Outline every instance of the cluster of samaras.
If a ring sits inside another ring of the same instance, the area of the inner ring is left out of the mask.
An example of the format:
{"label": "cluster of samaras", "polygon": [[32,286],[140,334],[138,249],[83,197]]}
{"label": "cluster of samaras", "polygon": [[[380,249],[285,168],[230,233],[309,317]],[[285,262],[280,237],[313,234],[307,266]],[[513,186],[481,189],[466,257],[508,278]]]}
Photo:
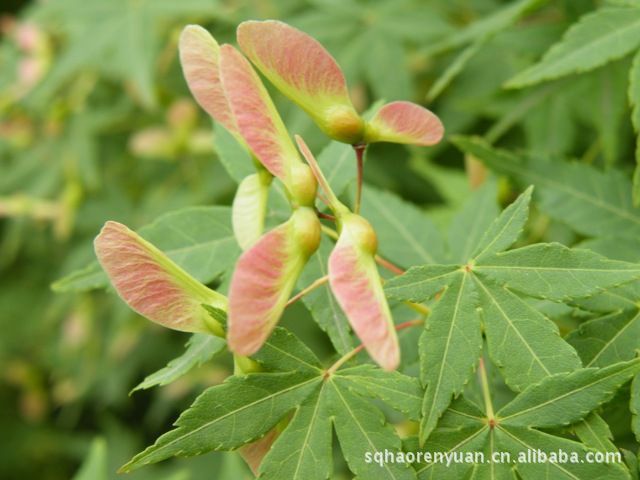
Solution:
{"label": "cluster of samaras", "polygon": [[[201,107],[230,132],[253,157],[257,172],[241,181],[234,201],[232,220],[235,236],[243,250],[232,276],[228,299],[196,281],[160,251],[123,225],[109,221],[94,242],[97,256],[119,294],[136,311],[154,321],[173,329],[226,335],[230,350],[241,356],[252,355],[262,346],[281,316],[305,264],[318,248],[322,233],[315,202],[318,195],[332,211],[339,237],[329,259],[328,280],[332,291],[355,331],[374,360],[385,369],[396,369],[400,359],[398,341],[375,261],[377,242],[375,232],[365,219],[339,201],[326,181],[315,159],[301,138],[296,137],[304,164],[253,65],[280,91],[308,113],[322,131],[335,140],[351,144],[362,151],[365,145],[380,141],[426,145],[436,144],[443,136],[443,127],[437,117],[421,106],[407,102],[393,102],[382,106],[370,121],[365,121],[353,108],[342,71],[334,59],[317,41],[300,31],[278,21],[248,21],[238,27],[237,40],[244,55],[231,45],[219,45],[208,32],[197,26],[186,26],[180,40],[180,60],[190,90]],[[268,192],[274,176],[283,184],[292,209],[290,220],[263,234]],[[204,305],[227,310],[228,321],[225,328],[210,316]],[[317,193],[319,184],[325,195]]]}

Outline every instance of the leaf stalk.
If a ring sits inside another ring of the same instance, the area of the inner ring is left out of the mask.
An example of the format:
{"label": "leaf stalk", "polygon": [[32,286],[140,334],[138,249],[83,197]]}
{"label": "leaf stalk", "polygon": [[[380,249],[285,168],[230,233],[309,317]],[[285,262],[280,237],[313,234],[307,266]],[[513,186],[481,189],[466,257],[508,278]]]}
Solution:
{"label": "leaf stalk", "polygon": [[286,305],[287,307],[294,303],[312,291],[326,283],[329,279],[328,274],[317,279],[288,300]]}

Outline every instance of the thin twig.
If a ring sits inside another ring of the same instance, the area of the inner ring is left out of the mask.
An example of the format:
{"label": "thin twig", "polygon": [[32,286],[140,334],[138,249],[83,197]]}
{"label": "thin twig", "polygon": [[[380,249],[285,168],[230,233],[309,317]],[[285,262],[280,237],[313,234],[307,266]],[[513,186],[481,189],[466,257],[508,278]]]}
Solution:
{"label": "thin twig", "polygon": [[[352,350],[348,352],[336,361],[330,368],[326,370],[325,377],[329,377],[338,370],[341,366],[360,352],[364,349],[364,345],[360,344]],[[425,322],[420,318],[401,323],[395,326],[395,330],[398,331],[414,326],[421,325]]]}
{"label": "thin twig", "polygon": [[337,232],[333,229],[325,225],[322,225],[321,228],[324,233],[331,238],[335,240],[338,240],[339,236]]}
{"label": "thin twig", "polygon": [[378,264],[384,268],[397,275],[401,275],[405,273],[405,270],[389,261],[385,259],[379,255],[375,255],[375,259]]}
{"label": "thin twig", "polygon": [[310,292],[327,282],[329,279],[328,275],[319,278],[303,289],[295,295],[289,299],[286,305],[287,307],[294,303],[301,298]]}
{"label": "thin twig", "polygon": [[361,206],[362,188],[363,180],[364,158],[364,153],[367,146],[366,144],[358,144],[353,146],[354,150],[356,154],[357,168],[357,186],[355,204],[354,209],[354,213],[359,214]]}
{"label": "thin twig", "polygon": [[333,221],[336,221],[336,217],[332,215],[328,214],[318,211],[317,214],[318,217],[321,218]]}

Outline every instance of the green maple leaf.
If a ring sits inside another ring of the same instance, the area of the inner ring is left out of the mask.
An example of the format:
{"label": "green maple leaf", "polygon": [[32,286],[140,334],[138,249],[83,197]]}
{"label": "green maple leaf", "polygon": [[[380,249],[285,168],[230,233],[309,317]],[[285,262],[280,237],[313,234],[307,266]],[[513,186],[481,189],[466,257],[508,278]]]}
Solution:
{"label": "green maple leaf", "polygon": [[254,358],[265,368],[264,372],[231,377],[220,385],[209,388],[177,420],[175,429],[161,436],[156,443],[134,457],[122,470],[128,471],[175,456],[191,456],[214,450],[233,450],[262,437],[284,419],[291,418],[260,465],[260,478],[301,480],[328,479],[332,474],[332,428],[335,432],[350,470],[360,478],[401,479],[416,479],[415,472],[409,465],[389,465],[384,468],[365,460],[365,453],[401,449],[402,443],[377,407],[367,397],[379,399],[411,418],[418,418],[422,392],[417,380],[397,372],[386,372],[369,365],[342,368],[328,375],[314,354],[296,337],[282,328],[278,328]]}
{"label": "green maple leaf", "polygon": [[[640,347],[640,307],[638,303],[640,296],[640,282],[634,282],[611,289],[591,298],[578,300],[574,302],[580,308],[594,312],[596,316],[584,322],[567,336],[567,340],[578,352],[585,366],[603,367],[633,358]],[[575,426],[576,432],[594,445],[598,445],[596,438],[604,439],[605,444],[598,448],[610,447],[610,432],[605,431],[597,420],[593,420],[589,426],[579,424]],[[631,425],[636,437],[640,439],[640,377],[635,377],[631,391],[630,408],[633,415]],[[597,435],[593,432],[595,427],[601,432]]]}
{"label": "green maple leaf", "polygon": [[[512,463],[457,463],[450,466],[440,463],[426,463],[417,469],[418,479],[510,478],[537,479],[542,478],[565,479],[627,479],[629,474],[622,464],[610,463],[562,462],[522,463],[516,461],[519,455],[529,450],[539,450],[548,454],[560,450],[569,453],[575,452],[582,461],[591,446],[541,431],[541,428],[560,427],[567,424],[583,420],[592,422],[594,415],[589,413],[612,398],[616,390],[640,370],[640,358],[623,362],[602,369],[588,368],[552,375],[526,389],[494,415],[483,412],[474,404],[461,397],[453,403],[443,416],[424,448],[427,452],[484,452],[486,460],[490,460],[492,452],[509,452]],[[606,424],[598,431],[608,432]]]}
{"label": "green maple leaf", "polygon": [[[482,331],[486,337],[489,355],[513,390],[520,391],[550,375],[573,370],[581,365],[574,349],[561,338],[554,323],[522,299],[521,295],[560,301],[591,295],[599,291],[640,278],[640,266],[607,259],[588,250],[571,249],[559,244],[538,244],[506,251],[518,238],[527,219],[532,189],[530,188],[490,224],[483,235],[473,232],[478,240],[471,249],[465,242],[454,243],[451,257],[462,262],[449,265],[432,264],[410,268],[404,275],[391,279],[384,288],[391,298],[421,302],[439,294],[440,298],[433,306],[432,314],[427,318],[420,342],[422,370],[421,378],[426,390],[423,405],[420,439],[422,444],[432,431],[453,397],[460,394],[475,368],[482,348]],[[455,232],[465,231],[454,221]]]}

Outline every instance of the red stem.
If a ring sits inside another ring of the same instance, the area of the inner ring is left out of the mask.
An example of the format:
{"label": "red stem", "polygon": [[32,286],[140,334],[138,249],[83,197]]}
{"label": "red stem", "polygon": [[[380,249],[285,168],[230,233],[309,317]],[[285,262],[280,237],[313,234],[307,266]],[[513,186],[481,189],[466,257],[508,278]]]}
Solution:
{"label": "red stem", "polygon": [[318,217],[321,218],[333,221],[336,221],[336,217],[332,215],[318,211],[317,214]]}
{"label": "red stem", "polygon": [[[329,377],[338,370],[341,366],[360,352],[364,349],[364,344],[360,344],[352,350],[348,352],[335,362],[330,368],[326,370],[325,374],[325,378]],[[395,326],[395,330],[398,331],[414,326],[421,325],[425,322],[421,319],[415,319],[408,321],[404,322]]]}
{"label": "red stem", "polygon": [[405,270],[401,268],[389,261],[385,259],[379,255],[376,255],[375,258],[376,262],[384,268],[397,275],[405,274]]}

